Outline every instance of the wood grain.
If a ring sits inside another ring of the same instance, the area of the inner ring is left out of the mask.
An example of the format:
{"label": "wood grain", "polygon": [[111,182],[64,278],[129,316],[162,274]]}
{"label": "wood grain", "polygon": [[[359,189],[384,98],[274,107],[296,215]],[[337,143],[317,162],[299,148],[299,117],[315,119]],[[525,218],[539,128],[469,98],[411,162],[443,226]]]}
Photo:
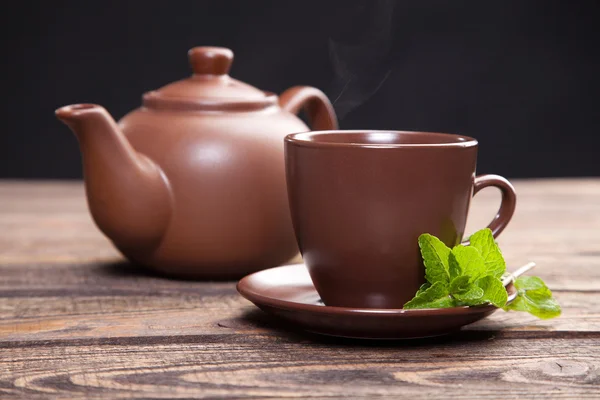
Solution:
{"label": "wood grain", "polygon": [[[369,342],[322,337],[303,333],[274,320],[237,295],[233,282],[189,282],[165,279],[125,263],[107,240],[96,230],[87,212],[82,185],[78,182],[0,182],[0,398],[46,399],[117,398],[369,397],[384,395],[415,398],[600,398],[600,179],[516,181],[519,198],[516,216],[499,240],[507,260],[514,268],[531,260],[538,262],[536,273],[545,279],[564,308],[562,318],[543,322],[524,314],[499,312],[451,336],[426,340],[391,342]],[[487,189],[475,197],[468,226],[471,232],[487,224],[498,207],[499,195]]]}
{"label": "wood grain", "polygon": [[538,339],[534,350],[530,340],[512,339],[508,341],[484,334],[473,334],[436,341],[422,341],[416,344],[370,345],[312,341],[291,337],[220,335],[182,337],[172,341],[161,337],[146,343],[136,340],[72,341],[62,345],[49,346],[43,343],[2,349],[3,356],[12,359],[8,371],[3,363],[1,386],[5,394],[27,394],[42,397],[58,394],[66,398],[125,398],[138,396],[156,398],[187,397],[300,397],[305,396],[324,397],[346,395],[371,397],[384,394],[417,398],[429,398],[436,394],[445,398],[525,398],[532,395],[568,398],[597,398],[600,393],[599,362],[600,342],[597,338],[578,338],[574,347],[571,339]]}

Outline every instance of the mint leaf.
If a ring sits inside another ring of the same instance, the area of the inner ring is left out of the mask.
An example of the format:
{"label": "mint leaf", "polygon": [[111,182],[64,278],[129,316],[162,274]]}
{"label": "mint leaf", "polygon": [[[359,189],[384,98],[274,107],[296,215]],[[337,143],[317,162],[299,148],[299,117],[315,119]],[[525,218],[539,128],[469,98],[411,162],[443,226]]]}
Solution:
{"label": "mint leaf", "polygon": [[515,288],[519,290],[532,291],[539,291],[548,295],[551,296],[551,292],[545,284],[541,278],[533,276],[524,276],[516,279],[514,283]]}
{"label": "mint leaf", "polygon": [[450,285],[450,292],[452,297],[458,301],[458,305],[477,305],[483,302],[481,299],[485,292],[480,287],[475,284],[470,282],[470,276],[465,275],[455,278]]}
{"label": "mint leaf", "polygon": [[456,256],[452,254],[452,251],[449,255],[449,270],[450,280],[452,280],[458,277],[462,276],[463,272],[461,266],[456,258]]}
{"label": "mint leaf", "polygon": [[488,302],[492,304],[497,307],[501,308],[506,305],[508,295],[505,287],[500,279],[495,277],[496,276],[488,275],[481,278],[476,281],[476,285],[483,290],[483,295],[481,298],[482,302],[480,304]]}
{"label": "mint leaf", "polygon": [[561,315],[561,308],[553,297],[551,292],[541,279],[536,277],[520,277],[514,283],[517,293],[516,299],[507,305],[508,294],[500,278],[505,274],[506,266],[503,256],[490,230],[486,228],[470,236],[470,246],[458,245],[451,249],[434,236],[427,234],[420,235],[418,242],[424,262],[427,282],[420,287],[414,298],[404,305],[405,309],[446,308],[460,306],[476,306],[490,303],[505,310],[524,311],[542,319],[553,318]]}
{"label": "mint leaf", "polygon": [[426,291],[431,285],[431,284],[427,282],[423,284],[422,284],[418,290],[415,296],[419,296],[422,292]]}
{"label": "mint leaf", "polygon": [[561,313],[561,307],[552,296],[551,291],[539,277],[518,277],[514,283],[515,288],[517,289],[518,294],[516,299],[505,307],[505,311],[513,310],[516,311],[525,311],[541,319],[548,319],[558,317]]}
{"label": "mint leaf", "polygon": [[499,278],[505,273],[506,269],[505,261],[499,248],[495,241],[491,231],[489,228],[485,228],[485,229],[478,231],[469,238],[470,246],[476,248],[480,253],[484,261],[486,274]]}
{"label": "mint leaf", "polygon": [[426,309],[447,308],[451,308],[456,306],[456,302],[453,298],[449,296],[445,296],[445,297],[428,302],[424,302],[419,304],[414,304],[410,302],[405,304],[404,309]]}
{"label": "mint leaf", "polygon": [[449,259],[450,270],[453,271],[452,275],[457,274],[456,276],[467,275],[471,276],[471,282],[472,282],[486,275],[485,265],[485,261],[477,249],[471,246],[467,247],[462,245],[458,245],[453,248],[450,254]]}
{"label": "mint leaf", "polygon": [[453,299],[449,295],[448,286],[443,283],[438,281],[420,293],[404,305],[403,309],[414,309],[437,308],[444,308],[453,307],[455,304]]}
{"label": "mint leaf", "polygon": [[441,282],[447,285],[449,282],[449,272],[448,257],[451,250],[442,242],[437,238],[429,234],[423,234],[419,236],[418,241],[426,271],[426,279],[432,285],[437,282]]}
{"label": "mint leaf", "polygon": [[462,275],[455,278],[451,281],[449,289],[450,293],[454,294],[455,293],[459,293],[467,291],[472,287],[472,284],[470,284],[470,276],[466,275]]}
{"label": "mint leaf", "polygon": [[470,284],[472,285],[468,290],[463,293],[456,293],[452,295],[458,302],[458,305],[473,306],[484,304],[486,302],[482,300],[484,293],[482,289],[474,284]]}

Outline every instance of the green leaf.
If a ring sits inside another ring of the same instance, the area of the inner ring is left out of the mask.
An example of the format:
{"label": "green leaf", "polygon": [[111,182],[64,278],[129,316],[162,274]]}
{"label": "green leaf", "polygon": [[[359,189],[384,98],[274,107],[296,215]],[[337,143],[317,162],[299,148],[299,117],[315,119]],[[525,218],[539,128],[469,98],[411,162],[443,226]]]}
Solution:
{"label": "green leaf", "polygon": [[541,278],[534,276],[524,276],[516,279],[514,285],[517,290],[524,291],[538,291],[546,294],[550,296],[553,295],[549,289],[545,284]]}
{"label": "green leaf", "polygon": [[482,289],[474,284],[473,283],[469,290],[463,293],[457,293],[452,296],[457,300],[458,305],[474,306],[481,305],[487,303],[483,299],[484,293]]}
{"label": "green leaf", "polygon": [[472,286],[472,284],[470,284],[470,276],[466,275],[462,275],[457,277],[453,279],[452,280],[450,284],[449,290],[451,294],[458,293],[460,293],[468,291]]}
{"label": "green leaf", "polygon": [[407,303],[404,308],[407,309],[428,309],[447,308],[451,308],[456,306],[456,302],[453,298],[449,296],[445,296],[445,297],[428,302],[421,303],[417,305]]}
{"label": "green leaf", "polygon": [[418,241],[426,271],[426,279],[432,285],[437,282],[441,282],[447,285],[449,282],[449,272],[448,257],[451,250],[442,242],[437,238],[429,234],[423,234],[419,236]]}
{"label": "green leaf", "polygon": [[506,304],[508,295],[506,289],[499,278],[491,275],[488,275],[481,278],[476,281],[476,285],[483,290],[483,296],[481,297],[482,303],[488,302],[492,304],[497,307],[504,307]]}
{"label": "green leaf", "polygon": [[485,268],[485,261],[477,249],[473,247],[469,247],[458,245],[453,248],[450,254],[449,259],[450,270],[453,271],[451,275],[459,276],[464,275],[469,275],[471,278],[471,282],[475,281],[481,277],[487,275]]}
{"label": "green leaf", "polygon": [[458,277],[463,276],[463,272],[461,266],[455,256],[451,252],[449,255],[449,270],[450,280],[452,280]]}
{"label": "green leaf", "polygon": [[539,277],[520,277],[513,283],[518,292],[517,298],[503,309],[507,311],[511,310],[528,312],[533,315],[541,319],[548,319],[558,317],[561,313],[561,308],[557,301],[553,298],[550,290]]}
{"label": "green leaf", "polygon": [[450,285],[450,291],[451,295],[458,303],[458,305],[478,305],[486,302],[481,298],[484,294],[483,290],[475,284],[470,282],[470,276],[464,275],[454,279]]}
{"label": "green leaf", "polygon": [[415,297],[420,295],[420,294],[428,289],[431,285],[431,284],[427,282],[423,284],[422,284],[418,290],[415,296]]}
{"label": "green leaf", "polygon": [[486,274],[499,278],[506,272],[506,264],[501,252],[489,228],[486,228],[477,232],[469,237],[470,245],[478,250],[484,260]]}
{"label": "green leaf", "polygon": [[561,312],[560,306],[552,296],[551,292],[539,277],[520,277],[514,283],[517,293],[515,300],[507,305],[508,294],[500,279],[505,274],[506,266],[502,255],[489,229],[485,229],[470,236],[470,246],[457,245],[451,250],[437,238],[429,234],[424,234],[419,237],[419,245],[425,266],[427,282],[420,287],[414,298],[404,305],[405,309],[447,308],[459,305],[475,306],[489,303],[507,310],[525,311],[543,319],[557,317]]}
{"label": "green leaf", "polygon": [[437,308],[446,308],[455,306],[454,300],[449,296],[448,287],[446,284],[438,281],[431,285],[431,286],[420,293],[404,305],[403,309],[414,309]]}

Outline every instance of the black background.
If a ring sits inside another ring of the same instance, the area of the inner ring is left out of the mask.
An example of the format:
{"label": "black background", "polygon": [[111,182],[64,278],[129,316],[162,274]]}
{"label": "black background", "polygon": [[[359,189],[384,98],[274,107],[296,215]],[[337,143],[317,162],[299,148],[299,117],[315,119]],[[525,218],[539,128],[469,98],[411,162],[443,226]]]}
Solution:
{"label": "black background", "polygon": [[479,173],[493,172],[513,177],[600,175],[598,148],[600,144],[600,78],[600,1],[504,0],[500,1],[418,0],[402,1],[265,0],[173,1],[73,1],[3,2],[1,17],[2,134],[1,138],[0,177],[23,178],[76,178],[81,176],[79,152],[75,138],[53,115],[54,108],[71,103],[92,102],[105,106],[117,119],[140,104],[140,94],[189,75],[186,50],[199,44],[232,47],[236,56],[231,75],[265,90],[280,92],[292,85],[311,85],[323,89],[334,101],[344,129],[395,129],[452,132],[474,136],[480,140]]}

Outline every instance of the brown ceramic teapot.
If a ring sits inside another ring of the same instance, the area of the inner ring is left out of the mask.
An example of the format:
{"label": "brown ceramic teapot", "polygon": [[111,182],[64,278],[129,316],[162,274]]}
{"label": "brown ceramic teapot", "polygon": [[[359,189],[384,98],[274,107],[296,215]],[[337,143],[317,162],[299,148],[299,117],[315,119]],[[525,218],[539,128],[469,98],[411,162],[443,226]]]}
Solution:
{"label": "brown ceramic teapot", "polygon": [[144,94],[142,107],[129,113],[117,124],[101,105],[77,104],[59,108],[55,115],[73,130],[80,143],[89,209],[97,225],[124,255],[135,262],[172,275],[195,278],[236,278],[250,272],[284,263],[298,254],[288,206],[284,169],[283,138],[288,133],[308,131],[308,127],[295,115],[303,107],[314,130],[337,129],[337,120],[331,104],[322,91],[309,87],[292,87],[277,97],[227,76],[234,56],[228,48],[196,47],[188,53],[194,74],[190,77]]}

